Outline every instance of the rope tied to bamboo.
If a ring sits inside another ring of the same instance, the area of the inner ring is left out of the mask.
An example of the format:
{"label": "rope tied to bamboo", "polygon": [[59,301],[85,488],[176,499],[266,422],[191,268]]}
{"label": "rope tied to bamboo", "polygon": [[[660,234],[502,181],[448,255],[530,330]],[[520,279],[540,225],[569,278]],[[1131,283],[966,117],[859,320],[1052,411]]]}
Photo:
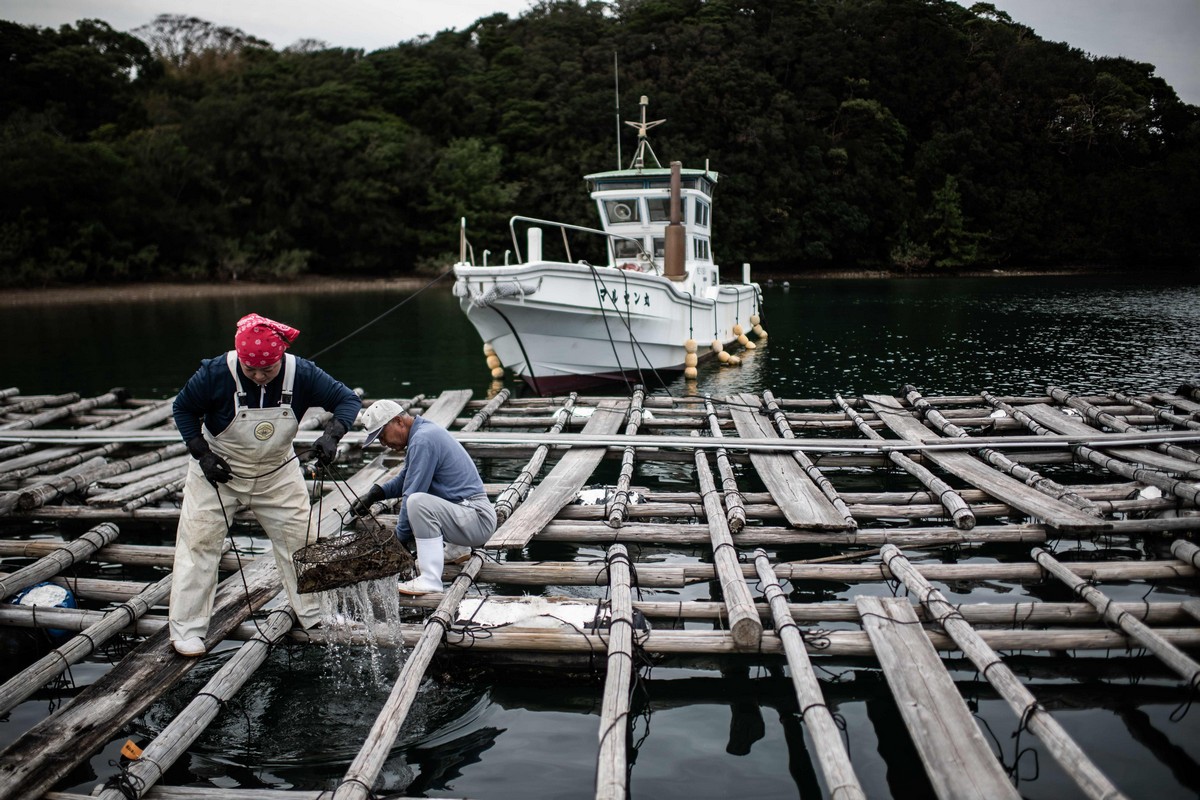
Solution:
{"label": "rope tied to bamboo", "polygon": [[[117,773],[109,777],[102,786],[106,789],[115,789],[127,800],[138,800],[147,788],[147,782],[142,778],[129,772],[130,767],[135,761],[122,762],[114,760],[109,760],[108,765],[117,769]],[[153,765],[158,771],[160,779],[165,773],[164,769],[156,762],[141,755],[136,761],[145,761]]]}
{"label": "rope tied to bamboo", "polygon": [[1192,705],[1200,692],[1200,671],[1194,673],[1188,683],[1189,687],[1188,694],[1184,701],[1172,711],[1169,717],[1170,722],[1179,722],[1186,716]]}
{"label": "rope tied to bamboo", "polygon": [[1026,753],[1031,753],[1034,761],[1034,776],[1028,780],[1037,780],[1040,775],[1040,761],[1037,749],[1034,747],[1020,748],[1021,735],[1028,727],[1029,722],[1033,715],[1044,710],[1037,701],[1031,701],[1023,710],[1016,731],[1011,735],[1014,740],[1014,756],[1012,768],[1008,772],[1016,785],[1021,781],[1019,769],[1021,760]]}
{"label": "rope tied to bamboo", "polygon": [[380,798],[366,782],[358,778],[351,777],[340,782],[338,786],[333,792],[336,797],[336,791],[342,787],[351,784],[357,784],[363,787],[369,800],[380,800]]}

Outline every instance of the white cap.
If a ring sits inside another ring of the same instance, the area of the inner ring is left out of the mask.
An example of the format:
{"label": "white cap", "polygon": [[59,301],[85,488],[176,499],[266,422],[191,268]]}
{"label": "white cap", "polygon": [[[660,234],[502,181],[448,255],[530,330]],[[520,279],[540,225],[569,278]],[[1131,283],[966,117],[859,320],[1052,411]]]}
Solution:
{"label": "white cap", "polygon": [[396,402],[384,399],[373,402],[363,413],[361,419],[367,435],[362,447],[370,445],[378,437],[384,426],[394,418],[404,413],[403,408]]}

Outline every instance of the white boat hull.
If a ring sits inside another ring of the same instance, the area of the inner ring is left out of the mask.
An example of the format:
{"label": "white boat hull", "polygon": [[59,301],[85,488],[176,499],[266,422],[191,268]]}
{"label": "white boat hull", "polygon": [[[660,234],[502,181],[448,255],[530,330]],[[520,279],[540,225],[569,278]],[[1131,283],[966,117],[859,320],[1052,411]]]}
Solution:
{"label": "white boat hull", "polygon": [[750,316],[758,311],[758,287],[754,284],[727,284],[704,290],[706,297],[687,293],[690,281],[673,282],[663,276],[619,269],[558,262],[538,262],[516,266],[496,267],[455,266],[455,292],[463,309],[485,343],[491,344],[504,367],[522,378],[542,395],[616,382],[656,385],[676,376],[685,366],[685,341],[694,338],[701,353],[709,353],[714,338],[724,345],[736,341],[735,324],[750,329]]}

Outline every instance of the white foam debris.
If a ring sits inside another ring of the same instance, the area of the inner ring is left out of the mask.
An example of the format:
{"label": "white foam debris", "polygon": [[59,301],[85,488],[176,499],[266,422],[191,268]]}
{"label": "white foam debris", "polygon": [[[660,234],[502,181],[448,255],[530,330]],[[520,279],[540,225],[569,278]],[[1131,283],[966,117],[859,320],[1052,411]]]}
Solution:
{"label": "white foam debris", "polygon": [[[598,608],[596,604],[565,601],[553,601],[537,595],[517,598],[468,598],[463,600],[459,608],[459,623],[489,627],[554,628],[571,627],[580,628],[591,627],[596,619]],[[609,616],[608,608],[600,609],[601,621]]]}

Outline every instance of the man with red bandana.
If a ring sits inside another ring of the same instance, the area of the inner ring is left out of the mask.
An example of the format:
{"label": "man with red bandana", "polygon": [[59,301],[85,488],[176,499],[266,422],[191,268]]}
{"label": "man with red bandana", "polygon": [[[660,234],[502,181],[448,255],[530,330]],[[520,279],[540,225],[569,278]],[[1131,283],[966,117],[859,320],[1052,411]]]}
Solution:
{"label": "man with red bandana", "polygon": [[175,399],[173,409],[176,425],[194,460],[189,467],[177,536],[170,607],[170,637],[177,652],[191,657],[205,654],[223,540],[235,512],[249,507],[271,541],[276,563],[299,623],[307,629],[320,620],[316,597],[297,593],[292,554],[310,540],[310,502],[299,465],[293,464],[293,442],[299,422],[310,407],[319,407],[334,413],[314,447],[316,459],[327,465],[335,457],[338,442],[355,420],[362,403],[350,389],[307,360],[285,353],[300,333],[297,329],[252,313],[238,321],[233,351],[204,361]]}

